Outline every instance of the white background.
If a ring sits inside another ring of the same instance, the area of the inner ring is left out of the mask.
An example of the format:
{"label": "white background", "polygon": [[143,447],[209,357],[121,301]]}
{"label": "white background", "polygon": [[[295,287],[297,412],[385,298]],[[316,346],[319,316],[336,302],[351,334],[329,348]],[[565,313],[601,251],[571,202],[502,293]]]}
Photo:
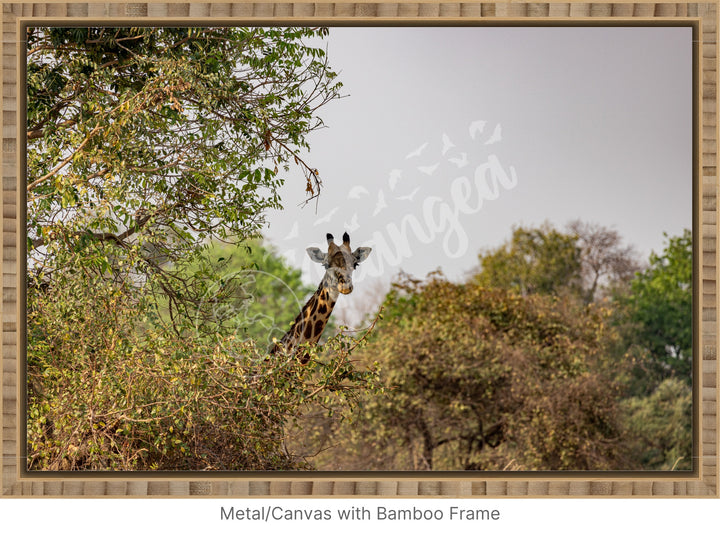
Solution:
{"label": "white background", "polygon": [[[128,499],[37,499],[0,499],[0,523],[3,533],[51,533],[55,535],[93,533],[108,535],[156,533],[170,533],[174,535],[210,533],[214,535],[250,533],[337,534],[399,533],[506,534],[560,535],[569,534],[595,535],[645,533],[656,535],[684,533],[708,533],[717,525],[720,502],[716,499],[665,498],[641,499],[588,498],[546,499],[509,498],[505,499],[368,499],[360,500],[338,499]],[[374,511],[378,507],[439,509],[447,512],[452,504],[464,508],[499,509],[501,518],[496,521],[435,521],[421,522],[377,521],[276,521],[266,522],[220,520],[220,508],[278,506],[288,509],[337,509],[361,505]]]}

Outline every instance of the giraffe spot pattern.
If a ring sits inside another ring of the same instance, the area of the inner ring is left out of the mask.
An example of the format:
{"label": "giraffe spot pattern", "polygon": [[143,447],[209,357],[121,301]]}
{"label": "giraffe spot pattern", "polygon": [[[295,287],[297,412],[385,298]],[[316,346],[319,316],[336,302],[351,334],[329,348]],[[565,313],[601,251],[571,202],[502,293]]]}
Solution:
{"label": "giraffe spot pattern", "polygon": [[319,339],[320,335],[321,335],[324,328],[326,322],[322,320],[318,320],[315,324],[314,331],[314,338],[315,340]]}

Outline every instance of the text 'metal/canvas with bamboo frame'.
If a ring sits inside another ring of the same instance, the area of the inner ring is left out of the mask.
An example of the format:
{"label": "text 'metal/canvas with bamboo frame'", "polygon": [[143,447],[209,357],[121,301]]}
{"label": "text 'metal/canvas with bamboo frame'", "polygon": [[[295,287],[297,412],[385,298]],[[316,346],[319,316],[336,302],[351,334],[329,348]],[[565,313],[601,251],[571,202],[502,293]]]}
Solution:
{"label": "text 'metal/canvas with bamboo frame'", "polygon": [[[541,3],[511,2],[368,2],[362,3],[303,1],[295,2],[230,2],[64,3],[2,2],[2,61],[2,265],[2,394],[0,401],[2,424],[2,496],[15,496],[259,496],[338,497],[342,496],[451,497],[675,496],[718,497],[717,242],[717,29],[718,7],[716,2],[680,3],[621,2],[611,3],[557,2]],[[25,27],[41,25],[194,25],[198,26],[227,25],[434,25],[684,25],[693,28],[693,293],[693,339],[694,361],[693,392],[693,470],[689,472],[614,472],[372,473],[191,473],[74,473],[28,472],[25,468],[23,449],[24,419],[25,262],[24,127]]]}

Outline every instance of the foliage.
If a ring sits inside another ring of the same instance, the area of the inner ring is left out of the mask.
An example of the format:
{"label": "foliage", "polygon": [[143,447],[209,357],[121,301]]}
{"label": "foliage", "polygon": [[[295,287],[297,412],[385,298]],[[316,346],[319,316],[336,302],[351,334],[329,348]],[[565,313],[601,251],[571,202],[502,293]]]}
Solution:
{"label": "foliage", "polygon": [[644,469],[653,470],[692,470],[692,393],[690,387],[683,381],[677,378],[670,378],[664,380],[651,395],[631,398],[623,401],[623,412],[627,414],[627,425],[630,431],[630,443],[633,449],[633,455]]}
{"label": "foliage", "polygon": [[618,420],[619,385],[598,370],[603,369],[604,343],[609,334],[606,328],[607,310],[594,305],[578,309],[571,300],[544,296],[521,296],[514,292],[485,288],[474,283],[453,284],[436,275],[425,283],[401,281],[386,299],[384,319],[360,354],[367,362],[378,361],[386,396],[365,397],[364,410],[334,434],[340,445],[329,453],[326,462],[349,469],[502,469],[513,462],[527,469],[607,469],[624,467],[622,433]]}
{"label": "foliage", "polygon": [[[167,296],[174,315],[187,313],[207,288],[173,270],[181,263],[191,261],[205,241],[216,236],[238,244],[261,227],[265,208],[280,207],[276,189],[283,181],[280,171],[294,162],[306,173],[308,194],[317,195],[321,184],[317,172],[297,156],[299,148],[307,148],[306,135],[323,125],[316,110],[338,96],[340,85],[327,64],[324,50],[305,45],[303,40],[328,34],[326,29],[298,28],[29,28],[27,37],[28,235],[29,266],[39,284],[56,283],[74,264],[121,280],[132,278],[140,282],[152,279]],[[78,252],[92,250],[91,261],[86,261]]]}
{"label": "foliage", "polygon": [[[269,347],[274,338],[280,339],[300,311],[308,296],[316,289],[303,283],[301,271],[288,265],[272,246],[259,239],[253,239],[238,247],[217,242],[210,244],[204,256],[208,264],[216,266],[219,279],[227,297],[215,312],[216,322],[228,322],[227,328],[232,329],[236,338],[253,340],[260,347]],[[332,332],[332,316],[325,333]]]}
{"label": "foliage", "polygon": [[[233,244],[246,243],[261,228],[265,209],[280,206],[276,190],[283,180],[280,173],[294,163],[306,172],[303,186],[310,196],[319,194],[319,173],[296,155],[299,148],[309,148],[305,136],[323,125],[316,110],[338,96],[339,86],[322,50],[305,45],[304,40],[326,35],[328,30],[308,28],[29,28],[27,37],[28,175],[28,320],[27,363],[28,385],[28,468],[33,469],[283,469],[312,467],[285,449],[286,428],[321,398],[347,412],[355,409],[357,391],[373,388],[373,372],[358,371],[349,359],[349,343],[340,336],[303,368],[292,359],[268,358],[265,349],[241,335],[231,315],[242,291],[249,291],[247,280],[227,276],[219,259],[207,256],[206,243],[216,237]],[[290,277],[291,288],[301,288],[293,273],[270,259],[270,268]]]}
{"label": "foliage", "polygon": [[535,228],[515,227],[510,240],[496,249],[480,254],[480,268],[475,281],[487,286],[514,290],[524,295],[536,293],[554,295],[576,296],[589,303],[622,289],[640,268],[634,247],[622,245],[622,240],[618,232],[595,223],[587,223],[577,220],[567,224],[567,232],[561,232],[548,223]]}
{"label": "foliage", "polygon": [[357,409],[357,390],[374,388],[374,373],[358,370],[349,359],[348,344],[341,337],[332,341],[332,350],[320,354],[313,348],[314,357],[307,366],[299,366],[293,357],[269,359],[264,349],[233,337],[205,337],[198,333],[180,335],[159,323],[152,323],[152,308],[134,300],[111,282],[79,280],[73,285],[35,294],[29,303],[28,398],[28,468],[48,470],[178,470],[259,470],[312,468],[308,462],[286,451],[284,431],[303,415],[305,408],[322,400],[345,412]]}
{"label": "foliage", "polygon": [[[480,256],[480,271],[471,283],[453,284],[436,275],[425,282],[400,281],[385,299],[386,318],[360,337],[332,336],[322,349],[310,348],[310,364],[266,356],[267,339],[283,332],[310,289],[271,250],[252,238],[263,227],[265,210],[281,205],[276,193],[292,163],[305,172],[302,187],[311,199],[320,192],[320,174],[297,154],[308,147],[307,135],[323,125],[317,110],[339,96],[340,85],[322,50],[304,43],[327,34],[326,28],[29,28],[27,33],[28,467],[32,469],[181,469],[244,470],[289,469],[557,469],[682,468],[689,464],[692,245],[689,232],[669,240],[663,255],[652,255],[649,268],[631,280],[638,264],[614,231],[576,221],[565,234],[546,224],[536,229],[517,227],[508,243]],[[619,403],[626,383],[636,396]],[[207,249],[207,242],[229,242],[228,248]]]}
{"label": "foliage", "polygon": [[580,282],[581,253],[574,236],[564,234],[546,224],[537,228],[516,227],[509,242],[492,251],[480,255],[480,271],[476,277],[478,283],[486,286],[516,291],[522,295],[541,294],[578,293]]}
{"label": "foliage", "polygon": [[[366,397],[363,410],[339,426],[317,414],[315,433],[317,448],[329,448],[316,459],[317,465],[329,469],[684,469],[690,467],[691,429],[691,397],[688,383],[664,380],[671,365],[663,363],[668,336],[681,332],[690,337],[691,235],[671,239],[663,256],[651,255],[649,268],[641,272],[633,248],[623,246],[617,232],[577,221],[569,225],[570,234],[561,234],[547,225],[538,229],[515,229],[512,240],[504,246],[481,256],[481,271],[467,284],[453,284],[436,275],[425,281],[402,280],[386,298],[382,324],[360,355],[367,363],[378,360],[386,397]],[[666,334],[657,357],[645,333],[654,325]],[[689,349],[674,352],[691,357]],[[674,328],[661,324],[671,320]]]}
{"label": "foliage", "polygon": [[692,235],[687,229],[682,236],[670,237],[666,236],[667,245],[661,254],[651,253],[649,268],[639,274],[631,283],[631,292],[622,300],[627,309],[626,321],[634,327],[628,339],[641,350],[649,353],[648,365],[650,374],[660,378],[676,377],[688,384],[691,384],[692,345]]}

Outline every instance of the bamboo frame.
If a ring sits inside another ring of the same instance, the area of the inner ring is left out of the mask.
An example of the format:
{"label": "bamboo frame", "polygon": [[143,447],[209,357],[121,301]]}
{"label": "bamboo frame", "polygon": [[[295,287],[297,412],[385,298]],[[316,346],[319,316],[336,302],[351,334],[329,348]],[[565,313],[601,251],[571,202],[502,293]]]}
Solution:
{"label": "bamboo frame", "polygon": [[[2,89],[0,95],[2,114],[2,260],[0,267],[2,278],[2,355],[0,404],[2,464],[2,496],[298,496],[315,497],[380,496],[417,497],[524,496],[528,497],[569,496],[695,496],[718,497],[718,430],[717,307],[718,254],[717,247],[717,49],[718,8],[716,2],[678,3],[622,2],[616,3],[436,2],[358,3],[299,0],[295,2],[177,3],[85,3],[2,3],[0,54],[2,58]],[[24,374],[24,188],[18,187],[24,176],[24,74],[23,24],[56,21],[87,24],[102,22],[144,24],[195,22],[201,24],[321,23],[326,24],[402,24],[573,23],[692,23],[696,34],[695,76],[694,173],[693,201],[695,306],[694,446],[695,468],[691,473],[624,473],[620,472],[574,473],[494,473],[479,475],[431,473],[386,473],[284,474],[272,473],[220,474],[198,473],[78,473],[27,473],[22,462]]]}

